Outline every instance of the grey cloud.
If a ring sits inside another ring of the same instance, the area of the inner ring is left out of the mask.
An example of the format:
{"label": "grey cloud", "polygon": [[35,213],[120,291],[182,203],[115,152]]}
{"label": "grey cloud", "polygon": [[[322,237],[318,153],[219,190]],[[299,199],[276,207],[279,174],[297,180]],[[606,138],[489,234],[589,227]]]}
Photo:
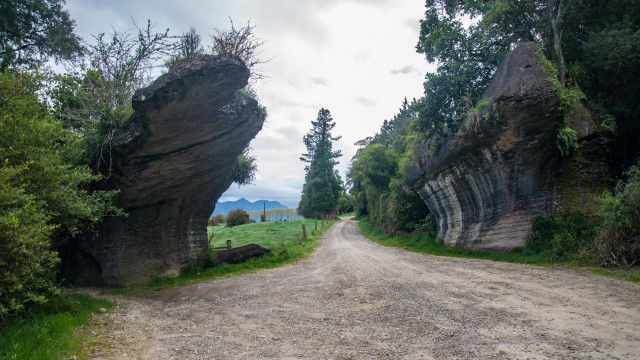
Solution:
{"label": "grey cloud", "polygon": [[360,104],[361,105],[371,107],[377,105],[377,102],[373,100],[362,97],[356,97],[355,99],[356,103]]}
{"label": "grey cloud", "polygon": [[311,80],[311,82],[315,85],[329,86],[328,80],[323,78],[316,77],[312,77]]}
{"label": "grey cloud", "polygon": [[419,71],[418,69],[410,65],[408,65],[397,69],[393,69],[390,71],[392,75],[407,74]]}

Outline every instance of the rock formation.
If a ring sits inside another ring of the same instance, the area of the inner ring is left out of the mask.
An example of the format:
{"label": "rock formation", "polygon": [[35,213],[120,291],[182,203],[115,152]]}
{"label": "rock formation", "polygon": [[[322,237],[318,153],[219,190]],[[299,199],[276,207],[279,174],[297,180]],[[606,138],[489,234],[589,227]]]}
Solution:
{"label": "rock formation", "polygon": [[182,61],[148,87],[136,92],[133,98],[134,113],[114,135],[110,152],[103,157],[112,159],[108,179],[99,187],[120,190],[116,203],[127,212],[127,217],[107,217],[98,228],[99,238],[87,236],[69,245],[63,252],[63,276],[68,280],[82,283],[114,285],[143,283],[157,276],[177,274],[181,267],[196,257],[207,245],[207,221],[217,200],[230,185],[238,156],[261,129],[265,115],[257,102],[238,91],[247,84],[249,72],[240,60],[213,56],[203,56]]}
{"label": "rock formation", "polygon": [[[582,165],[565,165],[571,162],[561,158],[556,145],[556,134],[563,121],[554,87],[532,44],[528,43],[519,46],[504,59],[482,97],[481,108],[470,112],[461,132],[431,154],[425,150],[414,165],[407,180],[423,199],[437,219],[439,237],[449,245],[478,249],[506,250],[521,246],[530,226],[533,216],[555,210],[565,198],[572,198],[578,203],[586,197],[581,194],[588,190],[592,182],[602,178],[602,173],[581,169],[568,171]],[[596,125],[587,111],[576,113],[570,125],[579,131],[578,137],[583,141],[595,136]],[[574,177],[562,182],[561,169]]]}

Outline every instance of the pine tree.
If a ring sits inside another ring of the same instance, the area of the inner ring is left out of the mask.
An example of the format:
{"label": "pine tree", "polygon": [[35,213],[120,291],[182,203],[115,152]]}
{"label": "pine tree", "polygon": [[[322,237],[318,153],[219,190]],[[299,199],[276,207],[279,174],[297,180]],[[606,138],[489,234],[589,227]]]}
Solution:
{"label": "pine tree", "polygon": [[328,109],[319,109],[317,120],[311,122],[312,126],[311,131],[302,138],[307,149],[306,153],[301,156],[301,160],[308,164],[305,168],[306,174],[298,212],[308,218],[320,218],[337,214],[338,202],[343,189],[340,179],[334,167],[339,162],[335,160],[341,156],[341,150],[334,151],[332,146],[334,141],[338,140],[342,137],[332,137],[331,130],[336,126]]}

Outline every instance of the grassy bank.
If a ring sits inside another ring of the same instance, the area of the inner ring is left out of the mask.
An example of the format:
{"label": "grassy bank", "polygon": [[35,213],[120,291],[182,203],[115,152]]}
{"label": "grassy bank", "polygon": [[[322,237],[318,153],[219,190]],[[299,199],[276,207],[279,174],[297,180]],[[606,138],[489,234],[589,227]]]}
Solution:
{"label": "grassy bank", "polygon": [[31,308],[27,313],[20,317],[11,318],[4,324],[0,326],[0,359],[69,359],[73,357],[84,358],[88,349],[86,340],[75,331],[77,327],[88,322],[92,314],[101,308],[108,308],[112,306],[112,302],[80,294],[64,294],[59,297],[52,299],[45,304]]}
{"label": "grassy bank", "polygon": [[[307,219],[300,219],[291,221],[256,223],[237,226],[229,228],[222,226],[212,226],[208,227],[211,248],[224,247],[227,240],[231,240],[234,247],[250,244],[257,244],[271,250],[267,255],[238,264],[213,264],[205,268],[193,267],[176,278],[163,278],[153,281],[150,286],[144,288],[159,290],[175,285],[184,285],[203,280],[236,274],[252,272],[257,270],[277,267],[303,258],[311,254],[318,244],[316,239],[336,221],[318,221]],[[302,229],[303,223],[307,228],[307,239],[303,240]]]}
{"label": "grassy bank", "polygon": [[560,261],[556,258],[524,249],[519,249],[504,253],[498,252],[492,252],[474,251],[461,248],[447,246],[441,241],[421,236],[414,236],[399,234],[395,236],[391,236],[376,229],[366,220],[360,220],[359,225],[361,231],[364,236],[385,246],[398,247],[413,251],[432,255],[480,259],[507,262],[548,266],[564,266],[569,268],[588,271],[600,275],[640,284],[640,269],[636,268],[630,269],[608,269],[591,266],[593,264],[581,263],[574,260],[568,261]]}

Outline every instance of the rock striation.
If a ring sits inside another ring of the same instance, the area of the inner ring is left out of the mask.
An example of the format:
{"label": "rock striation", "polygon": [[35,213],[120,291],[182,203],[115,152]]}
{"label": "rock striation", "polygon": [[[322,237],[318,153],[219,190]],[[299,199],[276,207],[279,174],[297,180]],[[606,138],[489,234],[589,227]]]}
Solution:
{"label": "rock striation", "polygon": [[[576,198],[575,194],[584,192],[594,178],[603,174],[572,172],[573,179],[564,183],[560,179],[560,169],[569,172],[556,147],[556,134],[563,121],[554,87],[531,42],[519,46],[506,56],[482,97],[481,108],[470,112],[459,134],[440,146],[437,151],[424,150],[410,171],[407,181],[420,195],[437,219],[439,237],[448,245],[475,249],[506,250],[522,246],[534,215],[555,210],[565,197]],[[595,123],[587,111],[577,115],[570,126],[579,129],[579,138],[582,142],[596,133]]]}
{"label": "rock striation", "polygon": [[63,260],[63,276],[68,280],[79,283],[105,285],[123,285],[143,283],[157,276],[177,274],[184,265],[198,256],[207,245],[207,222],[217,200],[231,184],[238,156],[261,129],[265,115],[257,101],[242,94],[239,90],[247,84],[249,71],[240,60],[224,57],[202,56],[181,61],[168,73],[160,77],[148,87],[135,93],[132,101],[134,113],[114,134],[110,153],[103,157],[112,159],[107,180],[98,186],[104,189],[120,189],[115,203],[126,211],[127,217],[106,217],[97,230],[99,237],[86,236],[70,244],[61,253]]}

